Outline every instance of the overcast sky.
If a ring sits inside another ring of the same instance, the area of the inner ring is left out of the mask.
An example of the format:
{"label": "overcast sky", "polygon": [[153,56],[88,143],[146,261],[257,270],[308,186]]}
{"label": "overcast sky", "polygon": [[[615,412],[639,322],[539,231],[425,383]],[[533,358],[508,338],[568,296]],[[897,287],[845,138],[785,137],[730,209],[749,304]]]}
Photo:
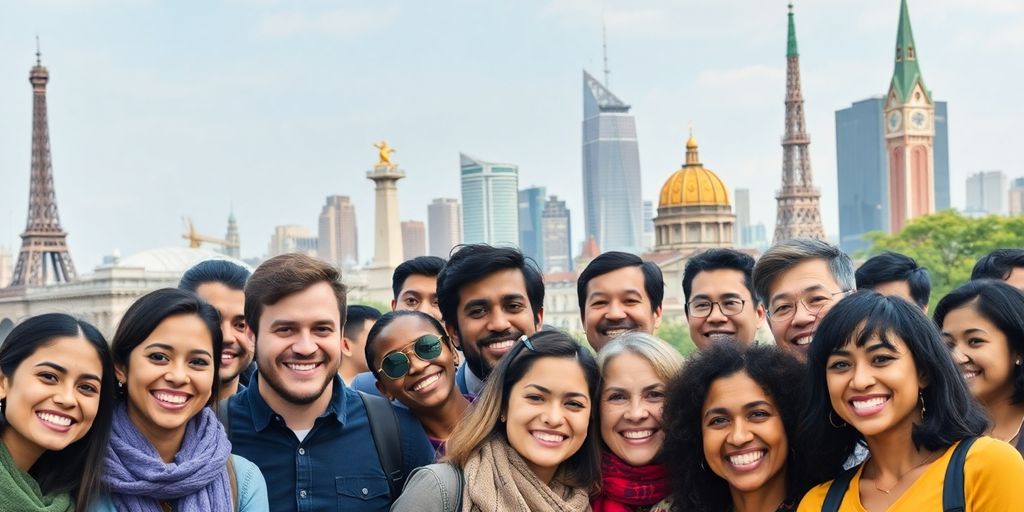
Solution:
{"label": "overcast sky", "polygon": [[[520,188],[540,184],[569,203],[577,239],[583,234],[581,166],[582,69],[601,76],[601,17],[607,22],[611,89],[632,107],[637,120],[644,198],[655,201],[662,182],[683,162],[688,122],[693,121],[704,164],[718,173],[730,189],[745,186],[752,189],[752,217],[773,226],[781,170],[785,80],[786,0],[518,0],[514,1],[166,0],[25,0],[0,4],[0,244],[16,249],[24,226],[30,164],[31,90],[27,78],[34,59],[36,32],[41,36],[43,59],[51,74],[48,98],[54,173],[62,219],[79,272],[89,271],[116,248],[124,255],[156,247],[181,245],[182,217],[191,216],[202,233],[223,237],[231,204],[240,223],[243,257],[264,255],[274,225],[302,223],[314,231],[326,194],[351,195],[358,208],[361,260],[372,258],[373,185],[364,175],[377,159],[372,143],[383,138],[398,150],[393,157],[409,174],[399,185],[401,219],[426,220],[426,205],[435,197],[459,197],[458,152],[520,165]],[[949,102],[950,166],[954,206],[963,207],[965,177],[981,169],[1002,169],[1012,178],[1024,175],[1018,140],[1024,105],[1024,2],[1017,0],[909,0],[923,78],[936,99]],[[885,94],[891,77],[899,0],[796,0],[796,17],[812,162],[828,233],[838,235],[834,111],[866,97]]]}

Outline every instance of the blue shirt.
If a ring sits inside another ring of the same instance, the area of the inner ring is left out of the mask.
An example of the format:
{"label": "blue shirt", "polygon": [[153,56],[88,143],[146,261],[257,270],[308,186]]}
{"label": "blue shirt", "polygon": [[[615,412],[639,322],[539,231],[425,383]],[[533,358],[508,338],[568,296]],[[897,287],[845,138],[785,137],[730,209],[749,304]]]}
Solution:
{"label": "blue shirt", "polygon": [[[231,398],[229,403],[230,433],[234,453],[249,459],[259,467],[267,481],[270,509],[276,512],[336,511],[387,511],[391,503],[388,481],[380,464],[364,405],[356,391],[347,388],[336,375],[331,388],[332,398],[325,413],[317,419],[308,435],[301,443],[282,418],[270,408],[258,391],[258,377],[254,377],[247,389]],[[434,462],[434,452],[420,424],[406,410],[395,408],[400,424],[404,475],[409,475],[413,469]]]}

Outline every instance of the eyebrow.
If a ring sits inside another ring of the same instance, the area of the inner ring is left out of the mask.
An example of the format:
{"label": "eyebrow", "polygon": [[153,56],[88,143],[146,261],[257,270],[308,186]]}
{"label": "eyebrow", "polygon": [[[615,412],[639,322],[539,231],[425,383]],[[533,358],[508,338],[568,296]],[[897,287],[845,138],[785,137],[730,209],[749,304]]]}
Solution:
{"label": "eyebrow", "polygon": [[[743,405],[740,409],[747,410],[759,407],[766,406],[774,409],[774,406],[769,402],[765,400],[758,400]],[[724,407],[716,407],[706,411],[703,417],[707,417],[713,414],[728,414],[728,409]]]}
{"label": "eyebrow", "polygon": [[[549,395],[553,393],[549,389],[537,384],[528,384],[524,387],[531,387],[535,388],[543,393],[544,393]],[[589,398],[588,394],[576,392],[571,391],[565,393],[564,396],[571,397],[578,397]]]}
{"label": "eyebrow", "polygon": [[[38,363],[34,367],[48,367],[53,369],[64,375],[68,374],[67,369],[55,363],[47,361]],[[83,374],[81,378],[99,381],[101,381],[100,377],[93,374]]]}
{"label": "eyebrow", "polygon": [[[162,349],[172,352],[176,351],[171,345],[160,343],[153,343],[145,347],[146,350],[154,348]],[[203,349],[194,349],[189,352],[191,354],[202,354],[212,358],[212,354],[208,351]]]}
{"label": "eyebrow", "polygon": [[[719,295],[720,298],[742,298],[742,294],[735,292],[727,292]],[[693,299],[710,299],[712,295],[705,293],[701,293],[693,295]]]}
{"label": "eyebrow", "polygon": [[[818,290],[827,289],[824,285],[820,284],[816,284],[803,289],[798,293],[805,293]],[[769,303],[772,303],[777,299],[793,294],[786,292],[781,292],[774,295],[770,298]]]}
{"label": "eyebrow", "polygon": [[[657,383],[651,384],[641,389],[641,391],[649,391],[655,389],[659,387],[664,387],[666,384],[659,382]],[[616,386],[606,388],[605,392],[612,391],[617,391],[624,392],[629,391],[625,388]]]}

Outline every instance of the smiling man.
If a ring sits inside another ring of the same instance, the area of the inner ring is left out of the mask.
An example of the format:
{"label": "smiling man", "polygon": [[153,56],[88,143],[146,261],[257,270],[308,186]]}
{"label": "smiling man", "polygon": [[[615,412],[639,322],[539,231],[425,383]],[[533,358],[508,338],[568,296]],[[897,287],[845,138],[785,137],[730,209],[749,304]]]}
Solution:
{"label": "smiling man", "polygon": [[644,261],[636,255],[622,252],[610,251],[600,255],[591,262],[580,275],[577,282],[577,291],[582,320],[588,342],[595,351],[599,351],[613,338],[625,332],[636,331],[652,334],[660,324],[664,291],[664,284],[661,270],[655,263]]}
{"label": "smiling man", "polygon": [[488,376],[501,357],[510,350],[520,336],[533,334],[540,329],[543,319],[544,286],[539,269],[517,249],[479,244],[461,246],[451,257],[437,278],[438,303],[447,332],[464,354],[466,361],[458,370],[456,381],[462,393],[479,394]]}
{"label": "smiling man", "polygon": [[834,304],[856,289],[854,270],[849,256],[836,247],[822,241],[807,239],[795,239],[776,243],[757,261],[753,273],[754,289],[759,300],[766,305],[769,326],[778,346],[790,351],[803,360],[820,321]]}
{"label": "smiling man", "polygon": [[[255,345],[259,372],[247,389],[229,400],[226,424],[234,452],[257,464],[267,480],[275,483],[268,490],[271,511],[324,510],[387,510],[396,497],[380,460],[364,398],[344,385],[338,373],[346,307],[346,290],[339,271],[326,263],[301,254],[287,254],[267,260],[253,273],[245,288],[246,333]],[[393,409],[397,422],[403,474],[408,475],[414,468],[433,462],[433,451],[421,426],[405,409]]]}
{"label": "smiling man", "polygon": [[691,257],[685,267],[682,283],[688,327],[691,337],[698,349],[705,349],[715,342],[733,339],[746,346],[754,343],[757,330],[765,319],[765,308],[756,298],[753,291],[752,276],[755,261],[751,256],[732,249],[711,249]]}

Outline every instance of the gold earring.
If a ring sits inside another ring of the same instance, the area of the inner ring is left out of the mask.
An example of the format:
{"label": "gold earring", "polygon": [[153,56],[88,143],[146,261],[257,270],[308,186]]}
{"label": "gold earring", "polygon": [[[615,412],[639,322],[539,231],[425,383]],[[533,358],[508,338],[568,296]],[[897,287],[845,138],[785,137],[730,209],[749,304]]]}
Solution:
{"label": "gold earring", "polygon": [[837,425],[836,423],[833,419],[833,412],[831,409],[828,414],[828,418],[830,423],[833,427],[834,428],[839,429],[847,426],[847,423],[844,421],[841,425]]}

